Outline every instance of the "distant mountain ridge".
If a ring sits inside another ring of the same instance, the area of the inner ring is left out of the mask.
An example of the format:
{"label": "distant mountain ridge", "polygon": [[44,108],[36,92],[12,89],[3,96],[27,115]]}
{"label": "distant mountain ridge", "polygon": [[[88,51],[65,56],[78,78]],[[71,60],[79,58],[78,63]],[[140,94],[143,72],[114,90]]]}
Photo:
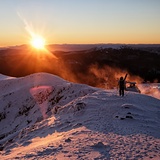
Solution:
{"label": "distant mountain ridge", "polygon": [[[109,88],[112,88],[116,85],[118,76],[125,74],[127,71],[132,77],[137,76],[141,78],[141,81],[160,82],[160,65],[159,61],[160,57],[160,50],[159,45],[148,45],[151,47],[146,47],[146,45],[142,45],[142,48],[136,48],[137,44],[134,48],[128,45],[126,46],[120,46],[115,45],[115,48],[109,48],[114,46],[114,45],[108,43],[108,48],[103,47],[103,43],[98,46],[94,45],[65,45],[57,45],[58,47],[56,49],[55,45],[48,46],[48,51],[52,54],[57,55],[58,59],[51,58],[39,51],[36,51],[29,47],[24,45],[22,46],[0,50],[0,73],[10,76],[15,77],[20,77],[39,72],[45,72],[57,75],[67,80],[75,82],[88,84],[92,86],[100,87],[104,88],[104,84],[108,84]],[[108,70],[108,72],[105,71]],[[113,84],[110,83],[113,82]]]}
{"label": "distant mountain ridge", "polygon": [[[116,43],[118,44],[110,43],[106,43],[108,44],[102,43],[98,43],[100,44],[52,44],[46,45],[47,48],[53,51],[70,51],[87,50],[93,48],[111,48],[118,49],[123,46],[125,46],[140,49],[144,48],[147,49],[158,49],[159,51],[160,47],[160,44],[126,44]],[[24,48],[28,45],[19,45],[15,46],[1,47],[0,46],[0,50],[13,49],[22,49],[24,46]]]}

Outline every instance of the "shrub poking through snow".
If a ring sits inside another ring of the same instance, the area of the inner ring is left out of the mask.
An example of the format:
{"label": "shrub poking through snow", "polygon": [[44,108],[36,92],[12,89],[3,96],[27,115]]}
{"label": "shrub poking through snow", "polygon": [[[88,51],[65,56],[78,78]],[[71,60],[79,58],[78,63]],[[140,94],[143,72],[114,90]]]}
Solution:
{"label": "shrub poking through snow", "polygon": [[6,113],[2,112],[0,114],[0,121],[6,118]]}
{"label": "shrub poking through snow", "polygon": [[74,111],[79,111],[85,108],[86,104],[84,102],[81,102],[77,103],[74,107]]}

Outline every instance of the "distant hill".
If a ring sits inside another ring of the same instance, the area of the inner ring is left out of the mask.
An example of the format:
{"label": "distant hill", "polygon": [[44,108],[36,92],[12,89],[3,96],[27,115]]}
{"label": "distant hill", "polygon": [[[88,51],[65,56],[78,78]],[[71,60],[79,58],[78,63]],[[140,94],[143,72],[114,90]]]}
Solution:
{"label": "distant hill", "polygon": [[[49,49],[47,50],[54,51],[77,51],[86,50],[94,48],[107,48],[120,49],[120,48],[125,46],[128,47],[134,48],[147,50],[152,51],[159,52],[160,54],[160,44],[119,44],[121,43],[115,44],[110,43],[106,44],[104,43],[101,43],[97,44],[52,44],[45,46]],[[2,47],[0,47],[0,50],[13,49],[20,49],[24,48],[23,49],[27,48],[27,45],[20,45],[16,46]]]}
{"label": "distant hill", "polygon": [[20,77],[39,72],[46,72],[54,74],[73,82],[83,83],[91,85],[91,86],[112,88],[117,85],[117,79],[121,76],[125,75],[126,71],[129,75],[128,80],[141,81],[160,82],[160,65],[159,61],[160,57],[159,51],[160,51],[159,45],[126,45],[116,45],[109,44],[105,45],[101,44],[102,45],[52,45],[48,46],[49,53],[55,55],[59,58],[55,59],[40,51],[36,51],[25,45],[8,48],[0,50],[0,73],[10,76],[16,77]]}

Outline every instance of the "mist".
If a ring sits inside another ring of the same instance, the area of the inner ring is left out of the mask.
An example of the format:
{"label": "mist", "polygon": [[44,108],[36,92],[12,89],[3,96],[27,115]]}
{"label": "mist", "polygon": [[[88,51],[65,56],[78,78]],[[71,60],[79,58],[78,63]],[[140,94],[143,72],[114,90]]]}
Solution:
{"label": "mist", "polygon": [[138,86],[141,91],[142,94],[146,94],[156,98],[159,99],[160,99],[160,83],[151,83],[153,84],[149,83],[145,83],[147,84],[139,84]]}

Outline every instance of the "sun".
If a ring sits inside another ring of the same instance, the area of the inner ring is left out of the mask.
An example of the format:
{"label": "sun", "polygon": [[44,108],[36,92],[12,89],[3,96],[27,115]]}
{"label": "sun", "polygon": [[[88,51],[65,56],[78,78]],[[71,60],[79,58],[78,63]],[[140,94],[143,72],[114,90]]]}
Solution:
{"label": "sun", "polygon": [[45,39],[42,37],[38,35],[37,35],[33,37],[32,37],[31,41],[31,45],[35,48],[39,50],[40,49],[44,49],[45,47]]}

